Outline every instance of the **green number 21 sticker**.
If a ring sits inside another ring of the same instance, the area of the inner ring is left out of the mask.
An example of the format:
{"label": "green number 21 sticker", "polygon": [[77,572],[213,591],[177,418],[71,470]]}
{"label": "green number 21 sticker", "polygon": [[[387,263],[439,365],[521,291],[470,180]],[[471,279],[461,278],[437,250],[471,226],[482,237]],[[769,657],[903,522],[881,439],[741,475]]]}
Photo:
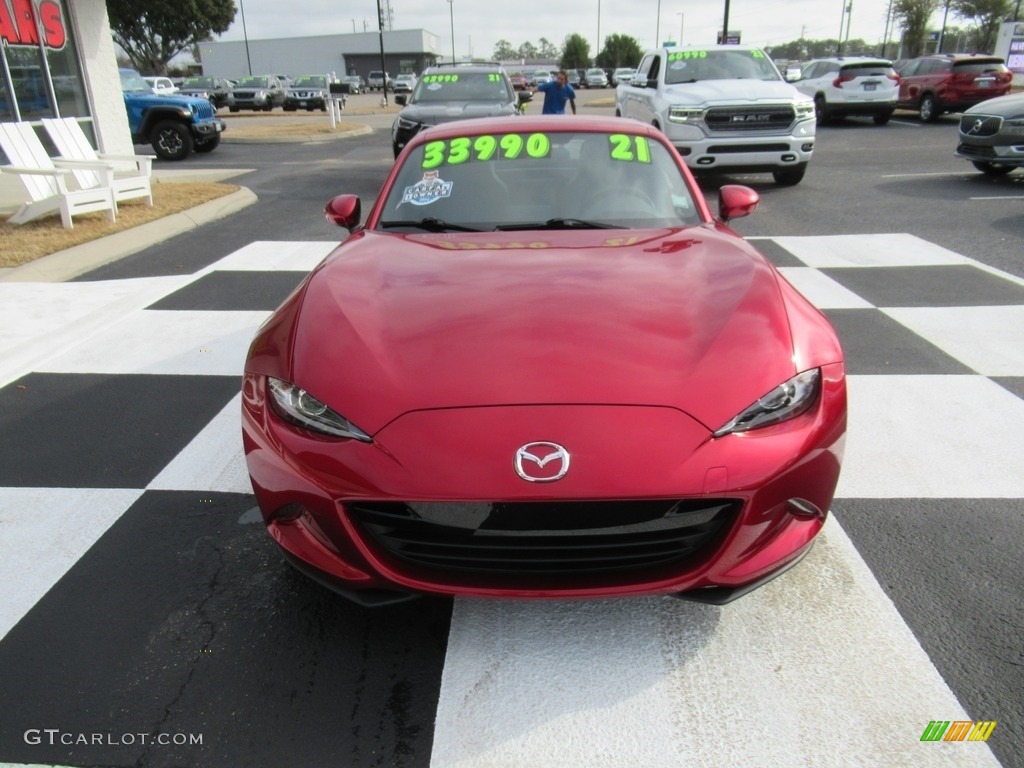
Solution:
{"label": "green number 21 sticker", "polygon": [[631,162],[650,163],[651,159],[648,141],[645,137],[622,134],[613,134],[608,136],[610,145],[610,157],[615,160]]}

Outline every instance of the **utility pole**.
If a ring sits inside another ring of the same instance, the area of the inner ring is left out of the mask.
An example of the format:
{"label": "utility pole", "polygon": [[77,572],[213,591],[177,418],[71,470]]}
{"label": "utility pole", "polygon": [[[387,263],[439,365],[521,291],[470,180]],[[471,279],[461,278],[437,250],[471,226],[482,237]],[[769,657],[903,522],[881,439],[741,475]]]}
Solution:
{"label": "utility pole", "polygon": [[722,32],[722,38],[721,43],[725,45],[728,41],[729,11],[730,5],[729,0],[725,0],[724,5],[724,16]]}

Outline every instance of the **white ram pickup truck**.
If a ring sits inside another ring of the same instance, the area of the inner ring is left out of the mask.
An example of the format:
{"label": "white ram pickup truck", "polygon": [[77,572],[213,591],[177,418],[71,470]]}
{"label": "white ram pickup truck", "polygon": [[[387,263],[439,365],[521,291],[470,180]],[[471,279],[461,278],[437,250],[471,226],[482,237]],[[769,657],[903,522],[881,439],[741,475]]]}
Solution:
{"label": "white ram pickup truck", "polygon": [[778,185],[795,185],[802,180],[813,152],[816,124],[813,101],[785,81],[769,57],[758,48],[736,45],[717,45],[698,47],[657,49],[646,52],[634,77],[616,87],[616,115],[641,120],[662,130],[693,172],[771,172]]}

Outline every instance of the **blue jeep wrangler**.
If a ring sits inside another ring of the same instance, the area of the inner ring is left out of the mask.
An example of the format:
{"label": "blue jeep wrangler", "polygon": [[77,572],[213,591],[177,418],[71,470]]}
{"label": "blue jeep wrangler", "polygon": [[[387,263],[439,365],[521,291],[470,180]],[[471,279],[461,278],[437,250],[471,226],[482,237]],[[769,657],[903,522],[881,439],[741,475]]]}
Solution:
{"label": "blue jeep wrangler", "polygon": [[224,121],[216,117],[214,108],[208,99],[178,95],[156,95],[136,70],[122,68],[119,72],[133,142],[150,144],[158,157],[165,160],[183,160],[194,152],[209,152],[217,147],[225,127]]}

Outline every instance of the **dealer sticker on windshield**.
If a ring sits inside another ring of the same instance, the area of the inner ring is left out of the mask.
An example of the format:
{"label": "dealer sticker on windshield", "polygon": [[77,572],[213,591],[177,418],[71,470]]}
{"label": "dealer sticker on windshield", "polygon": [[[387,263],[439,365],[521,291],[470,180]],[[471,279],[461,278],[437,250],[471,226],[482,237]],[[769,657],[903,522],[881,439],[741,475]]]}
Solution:
{"label": "dealer sticker on windshield", "polygon": [[425,170],[444,165],[459,165],[470,160],[483,161],[502,159],[510,160],[519,158],[542,159],[550,155],[551,143],[549,137],[542,133],[535,133],[525,137],[517,134],[507,134],[499,136],[485,135],[474,137],[459,137],[448,140],[433,141],[425,144],[422,166]]}
{"label": "dealer sticker on windshield", "polygon": [[448,182],[441,179],[438,171],[427,171],[419,182],[406,188],[399,204],[409,203],[419,206],[429,205],[441,199],[450,197],[454,182]]}

